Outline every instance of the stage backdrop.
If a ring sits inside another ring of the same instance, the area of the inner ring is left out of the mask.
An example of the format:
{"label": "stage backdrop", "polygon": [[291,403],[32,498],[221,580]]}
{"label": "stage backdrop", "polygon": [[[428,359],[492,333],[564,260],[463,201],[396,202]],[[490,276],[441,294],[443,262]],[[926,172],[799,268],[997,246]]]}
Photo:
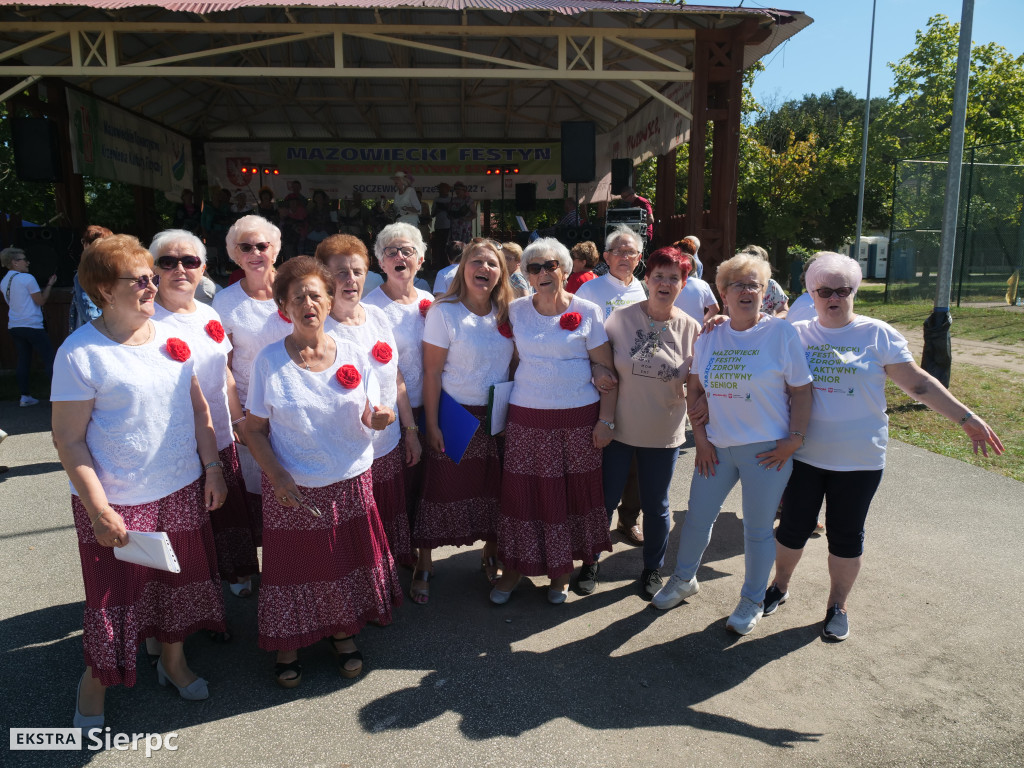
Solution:
{"label": "stage backdrop", "polygon": [[164,192],[168,199],[179,200],[183,189],[191,187],[193,174],[190,141],[186,138],[129,112],[97,100],[85,94],[67,89],[73,168],[76,173],[153,188]]}

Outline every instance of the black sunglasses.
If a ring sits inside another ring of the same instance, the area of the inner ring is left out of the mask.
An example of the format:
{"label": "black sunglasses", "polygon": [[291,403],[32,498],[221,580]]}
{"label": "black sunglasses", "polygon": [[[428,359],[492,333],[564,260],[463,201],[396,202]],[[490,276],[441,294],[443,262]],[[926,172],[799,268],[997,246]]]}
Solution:
{"label": "black sunglasses", "polygon": [[158,258],[156,263],[159,268],[165,270],[173,270],[180,264],[187,270],[194,270],[202,267],[202,262],[199,257],[191,255],[180,257],[166,255]]}
{"label": "black sunglasses", "polygon": [[828,299],[835,295],[841,298],[845,298],[849,296],[853,290],[851,287],[842,287],[838,288],[820,288],[813,291],[820,297],[824,299]]}
{"label": "black sunglasses", "polygon": [[551,260],[544,262],[533,262],[526,265],[526,271],[530,274],[536,275],[540,273],[542,269],[550,273],[552,273],[561,266],[559,260]]}
{"label": "black sunglasses", "polygon": [[268,250],[272,245],[268,242],[254,243],[256,244],[244,243],[237,243],[236,245],[237,249],[244,253],[250,253],[255,249],[262,253]]}
{"label": "black sunglasses", "polygon": [[138,277],[118,277],[118,279],[131,281],[132,287],[138,290],[146,290],[151,284],[154,289],[158,287],[160,280],[159,276],[153,275],[143,275]]}

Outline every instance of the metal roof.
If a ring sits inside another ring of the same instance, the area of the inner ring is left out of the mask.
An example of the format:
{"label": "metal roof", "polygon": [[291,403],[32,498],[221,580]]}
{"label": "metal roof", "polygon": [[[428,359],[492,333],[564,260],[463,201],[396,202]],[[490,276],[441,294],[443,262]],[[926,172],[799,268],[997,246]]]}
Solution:
{"label": "metal roof", "polygon": [[196,139],[252,140],[278,138],[370,140],[556,140],[562,120],[595,120],[601,133],[612,129],[672,84],[692,75],[696,30],[725,30],[742,24],[750,35],[741,66],[749,66],[812,22],[804,13],[769,9],[637,3],[620,0],[439,0],[367,2],[360,0],[311,0],[285,6],[242,0],[220,2],[89,0],[61,6],[35,0],[0,0],[0,93],[29,86],[41,76],[59,78],[78,88]]}

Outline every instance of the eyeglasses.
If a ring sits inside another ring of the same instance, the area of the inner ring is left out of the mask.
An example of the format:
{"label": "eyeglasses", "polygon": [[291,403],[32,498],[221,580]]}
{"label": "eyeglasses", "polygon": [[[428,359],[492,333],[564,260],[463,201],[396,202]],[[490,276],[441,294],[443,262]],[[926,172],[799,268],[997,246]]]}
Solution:
{"label": "eyeglasses", "polygon": [[158,258],[156,264],[160,269],[169,271],[177,268],[179,264],[186,270],[194,270],[202,267],[202,262],[200,258],[193,255],[178,257],[166,255]]}
{"label": "eyeglasses", "polygon": [[842,287],[838,288],[819,288],[814,291],[821,299],[829,299],[834,295],[840,298],[846,298],[852,293],[853,289],[850,287]]}
{"label": "eyeglasses", "polygon": [[16,256],[11,259],[12,263],[14,261],[26,261],[28,257],[25,255],[19,255],[21,256]]}
{"label": "eyeglasses", "polygon": [[610,253],[615,254],[613,255],[623,256],[628,258],[632,258],[639,255],[639,251],[632,248],[626,247],[611,249]]}
{"label": "eyeglasses", "polygon": [[394,247],[396,246],[388,246],[383,249],[383,255],[388,258],[395,258],[400,254],[407,258],[411,258],[419,253],[413,246]]}
{"label": "eyeglasses", "polygon": [[255,249],[262,253],[266,252],[272,245],[268,242],[254,243],[256,244],[244,243],[237,243],[236,245],[237,249],[244,253],[250,253]]}
{"label": "eyeglasses", "polygon": [[143,275],[138,277],[118,277],[118,279],[131,281],[133,287],[137,290],[146,290],[151,284],[154,289],[159,285],[160,280],[159,276],[151,275]]}
{"label": "eyeglasses", "polygon": [[561,266],[559,260],[551,260],[543,262],[533,262],[526,265],[526,271],[530,274],[535,275],[539,274],[543,270],[549,273],[552,273]]}
{"label": "eyeglasses", "polygon": [[740,292],[759,292],[764,286],[759,283],[737,282],[729,283],[729,287],[733,288]]}

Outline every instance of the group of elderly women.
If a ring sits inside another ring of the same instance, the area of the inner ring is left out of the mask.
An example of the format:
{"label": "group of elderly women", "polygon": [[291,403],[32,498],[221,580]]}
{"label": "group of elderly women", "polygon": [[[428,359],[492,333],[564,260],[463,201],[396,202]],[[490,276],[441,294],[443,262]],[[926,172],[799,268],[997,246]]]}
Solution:
{"label": "group of elderly women", "polygon": [[[136,648],[145,640],[160,683],[193,700],[208,697],[207,683],[188,667],[182,641],[198,629],[229,640],[220,580],[239,598],[251,594],[263,546],[258,612],[259,646],[276,652],[275,680],[290,689],[303,679],[298,650],[326,639],[344,677],[357,677],[364,663],[354,638],[367,622],[387,625],[402,596],[395,564],[414,568],[409,594],[417,605],[430,601],[435,547],[482,544],[481,565],[496,605],[507,602],[523,576],[548,577],[547,601],[564,603],[575,561],[594,577],[599,553],[610,550],[609,521],[636,455],[645,533],[642,587],[657,608],[670,608],[699,590],[695,575],[721,504],[738,478],[743,484],[746,573],[739,606],[727,625],[741,635],[788,598],[788,582],[825,498],[833,584],[826,633],[841,640],[846,597],[859,568],[864,516],[881,473],[886,433],[882,385],[886,376],[965,428],[977,447],[1002,450],[996,435],[910,360],[901,336],[884,324],[852,314],[859,276],[838,258],[818,258],[807,277],[819,317],[795,327],[759,312],[769,265],[755,257],[739,255],[720,266],[716,283],[731,317],[706,334],[674,304],[692,267],[689,257],[672,247],[655,251],[647,261],[647,298],[610,314],[565,289],[574,265],[565,246],[549,238],[528,245],[521,261],[534,293],[513,301],[502,245],[484,238],[469,240],[448,293],[437,299],[413,285],[426,249],[418,228],[400,222],[384,228],[374,246],[387,282],[362,296],[370,258],[359,238],[336,234],[321,241],[314,257],[298,257],[276,267],[281,231],[260,216],[243,216],[227,232],[227,249],[246,277],[218,294],[211,310],[193,299],[206,265],[203,243],[183,229],[163,232],[146,249],[130,235],[104,237],[85,250],[78,279],[103,314],[71,335],[57,352],[52,396],[54,438],[69,478],[86,593],[84,629],[85,672],[79,682],[74,721],[79,728],[102,728],[105,687],[136,682]],[[694,424],[696,463],[675,573],[665,584],[660,578],[670,527],[668,490],[684,433],[687,404]],[[155,570],[117,558],[136,532],[166,532],[181,571]],[[461,407],[480,423],[461,457],[447,454],[444,411]],[[492,387],[513,380],[503,444],[491,433],[486,412]],[[843,361],[845,399],[814,384],[816,365],[832,365]],[[771,523],[786,484],[774,585],[767,580],[776,555]]]}

